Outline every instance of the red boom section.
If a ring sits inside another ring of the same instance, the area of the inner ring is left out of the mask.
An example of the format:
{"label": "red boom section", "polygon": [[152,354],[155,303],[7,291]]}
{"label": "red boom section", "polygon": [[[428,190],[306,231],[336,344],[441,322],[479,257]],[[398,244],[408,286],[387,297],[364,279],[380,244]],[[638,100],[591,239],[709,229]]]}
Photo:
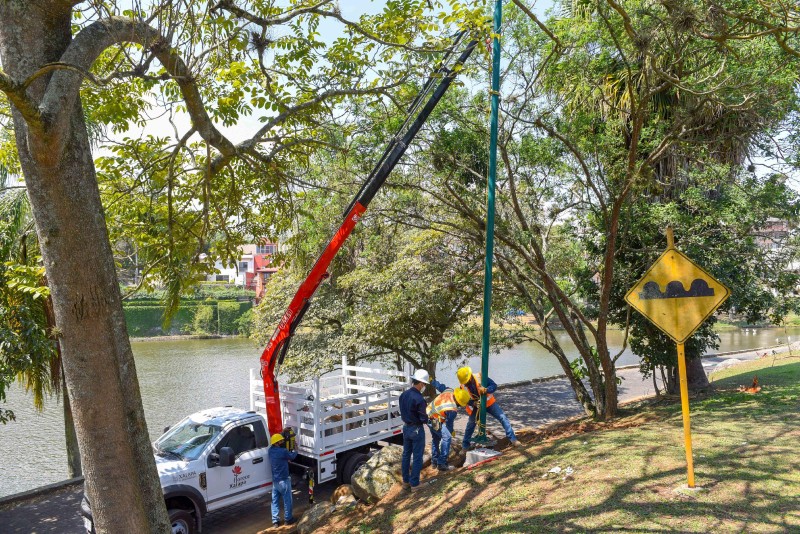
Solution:
{"label": "red boom section", "polygon": [[270,434],[280,433],[283,429],[282,416],[280,406],[280,397],[275,369],[280,349],[292,332],[292,328],[306,304],[314,294],[321,283],[327,276],[327,270],[331,262],[352,231],[367,208],[356,202],[345,218],[343,223],[331,239],[309,274],[296,293],[260,358],[261,364],[261,371],[264,387],[268,425]]}

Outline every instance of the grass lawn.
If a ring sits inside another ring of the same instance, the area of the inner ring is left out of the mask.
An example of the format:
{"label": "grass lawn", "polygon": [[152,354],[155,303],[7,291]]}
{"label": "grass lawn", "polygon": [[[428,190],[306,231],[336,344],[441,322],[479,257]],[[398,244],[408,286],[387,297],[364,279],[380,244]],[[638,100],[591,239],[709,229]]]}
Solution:
{"label": "grass lawn", "polygon": [[[692,494],[678,490],[687,483],[680,404],[675,402],[643,403],[623,408],[621,417],[614,425],[588,425],[596,430],[538,442],[534,435],[522,436],[523,448],[505,452],[504,458],[471,471],[462,468],[446,475],[429,475],[437,479],[415,495],[396,490],[377,505],[346,516],[336,516],[326,532],[656,532],[800,532],[800,359],[784,357],[774,362],[768,358],[727,369],[712,377],[715,394],[691,401],[696,484],[705,490]],[[738,385],[749,385],[756,373],[763,390],[754,396],[736,391]],[[556,466],[563,468],[560,474],[547,473]],[[568,477],[563,472],[570,466],[574,472]]]}

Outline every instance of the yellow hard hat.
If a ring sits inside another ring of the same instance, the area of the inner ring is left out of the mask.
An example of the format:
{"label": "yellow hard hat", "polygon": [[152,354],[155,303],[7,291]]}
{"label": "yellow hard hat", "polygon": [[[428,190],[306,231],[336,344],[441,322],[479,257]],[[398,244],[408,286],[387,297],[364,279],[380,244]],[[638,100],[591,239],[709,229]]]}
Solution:
{"label": "yellow hard hat", "polygon": [[472,376],[472,371],[470,367],[463,367],[458,369],[457,373],[457,377],[460,383],[461,384],[465,384],[469,381]]}
{"label": "yellow hard hat", "polygon": [[454,395],[457,403],[461,406],[466,406],[471,399],[470,393],[461,388],[454,389]]}
{"label": "yellow hard hat", "polygon": [[271,445],[274,445],[284,440],[284,436],[279,433],[277,433],[272,435],[271,440]]}

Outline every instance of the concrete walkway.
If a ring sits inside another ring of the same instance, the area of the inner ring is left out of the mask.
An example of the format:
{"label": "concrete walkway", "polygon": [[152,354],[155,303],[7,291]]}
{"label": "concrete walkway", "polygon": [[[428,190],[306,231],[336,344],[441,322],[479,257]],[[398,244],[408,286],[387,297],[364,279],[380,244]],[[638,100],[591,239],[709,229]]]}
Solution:
{"label": "concrete walkway", "polygon": [[[81,483],[20,499],[8,498],[0,499],[0,531],[4,534],[77,534],[85,532],[78,511],[83,491]],[[549,381],[515,384],[510,387],[500,386],[496,395],[501,406],[515,428],[538,427],[583,414],[582,408],[577,402],[566,378],[557,378]],[[266,527],[269,523],[270,505],[266,499],[255,499],[211,514],[204,520],[203,533],[251,534]],[[623,380],[619,388],[621,402],[655,394],[652,379],[644,380],[636,367],[619,369],[618,374]],[[754,360],[766,353],[773,354],[772,348],[706,357],[702,361],[707,373],[745,360]],[[297,483],[294,494],[298,516],[305,504],[305,484]],[[333,491],[333,482],[317,486],[317,501],[324,500]],[[503,431],[499,424],[489,416],[488,428],[494,435],[503,436]],[[459,440],[462,435],[467,419],[462,413],[455,422]],[[777,352],[789,350],[785,347],[773,349]]]}

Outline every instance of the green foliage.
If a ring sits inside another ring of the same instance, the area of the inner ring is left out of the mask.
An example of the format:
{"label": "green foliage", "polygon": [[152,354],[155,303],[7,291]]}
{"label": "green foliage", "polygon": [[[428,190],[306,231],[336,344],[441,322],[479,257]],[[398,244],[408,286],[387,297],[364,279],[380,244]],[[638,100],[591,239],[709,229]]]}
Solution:
{"label": "green foliage", "polygon": [[[438,61],[456,29],[480,31],[486,23],[478,3],[431,0],[390,1],[379,11],[349,19],[336,4],[306,0],[278,3],[257,0],[241,2],[191,2],[183,6],[163,1],[125,16],[151,20],[156,27],[163,28],[175,52],[191,67],[190,78],[203,102],[183,102],[181,88],[162,66],[137,45],[119,42],[103,52],[92,68],[94,76],[109,79],[105,85],[85,87],[80,97],[95,140],[105,148],[95,162],[111,240],[124,277],[147,291],[162,287],[166,323],[218,260],[229,266],[238,259],[238,246],[264,237],[277,236],[290,229],[295,172],[308,165],[319,146],[347,150],[334,142],[341,133],[354,131],[353,117],[339,112],[362,98],[405,106],[411,95],[396,87],[406,82],[421,84],[419,74]],[[205,132],[203,138],[184,127],[154,131],[147,117],[168,113],[173,124],[182,125],[188,107],[201,105],[215,126],[237,127],[237,135],[250,138],[226,151]],[[73,23],[75,33],[95,21],[91,9]],[[115,133],[113,143],[104,143],[106,129]],[[108,5],[111,14],[121,8]]]}
{"label": "green foliage", "polygon": [[254,309],[251,307],[245,311],[235,320],[237,333],[242,336],[249,337],[253,336],[254,321],[255,319]]}
{"label": "green foliage", "polygon": [[[237,319],[241,316],[242,312],[240,303],[236,302],[217,302],[218,328],[220,334],[229,334],[238,333],[238,326]],[[241,303],[245,304],[250,307],[249,303]]]}
{"label": "green foliage", "polygon": [[168,330],[162,330],[162,323],[165,310],[163,305],[147,306],[125,305],[124,310],[129,337],[148,337],[162,335],[182,334],[191,333],[196,305],[192,306],[183,305],[175,314]]}
{"label": "green foliage", "polygon": [[[36,250],[36,242],[27,228],[30,222],[27,210],[27,199],[22,189],[2,190],[9,181],[8,176],[0,176],[0,255],[0,402],[5,402],[7,390],[15,380],[22,382],[27,390],[32,393],[35,407],[41,411],[46,395],[58,391],[60,363],[52,335],[47,326],[47,311],[49,290],[44,284],[44,270],[39,264],[39,258],[33,255]],[[0,425],[14,420],[13,411],[0,408]]]}
{"label": "green foliage", "polygon": [[201,304],[196,307],[193,319],[192,328],[193,326],[192,333],[203,335],[216,334],[218,330],[218,319],[215,307],[205,304]]}
{"label": "green foliage", "polygon": [[[480,312],[482,247],[459,239],[439,230],[415,227],[413,218],[396,217],[399,212],[423,213],[427,210],[437,210],[417,191],[393,187],[374,200],[366,217],[336,257],[329,269],[331,276],[319,289],[291,345],[290,354],[281,370],[294,378],[304,378],[330,370],[344,358],[352,362],[373,360],[390,367],[402,367],[406,362],[435,374],[436,362],[447,360],[458,360],[478,353],[480,345]],[[272,333],[290,300],[322,246],[340,224],[339,215],[350,196],[350,165],[361,163],[335,157],[320,160],[314,176],[331,191],[346,190],[341,194],[319,191],[305,194],[299,207],[305,215],[288,243],[287,259],[290,263],[269,280],[263,301],[256,310],[255,336],[263,345]],[[495,333],[495,349],[508,342],[510,334],[500,327]],[[371,143],[372,139],[358,138],[351,141]],[[502,298],[497,299],[498,310],[504,306]],[[503,323],[498,312],[498,325]]]}

